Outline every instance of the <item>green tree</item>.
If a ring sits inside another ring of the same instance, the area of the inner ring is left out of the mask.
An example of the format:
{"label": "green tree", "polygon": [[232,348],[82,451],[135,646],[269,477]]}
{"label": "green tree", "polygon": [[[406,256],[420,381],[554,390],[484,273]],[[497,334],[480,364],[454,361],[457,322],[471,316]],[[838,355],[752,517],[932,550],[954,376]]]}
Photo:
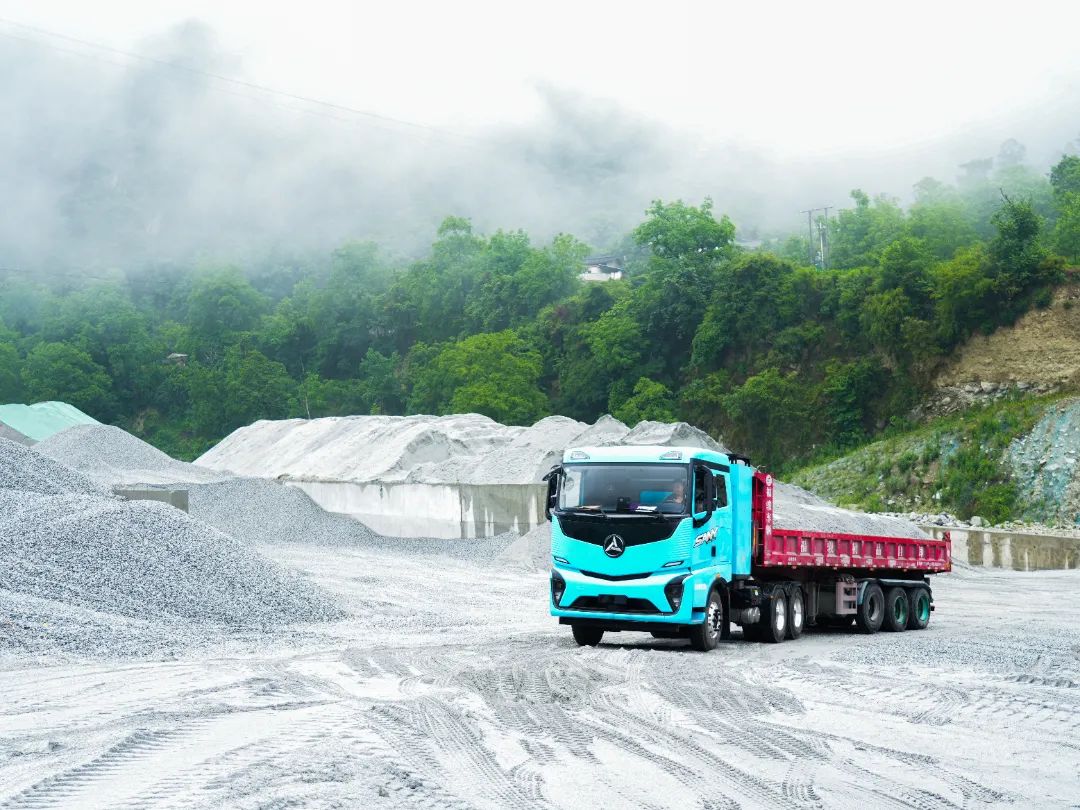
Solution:
{"label": "green tree", "polygon": [[1074,260],[1080,260],[1080,155],[1066,155],[1051,169],[1050,180],[1058,214],[1053,233],[1053,243],[1056,250],[1062,255]]}
{"label": "green tree", "polygon": [[635,385],[632,396],[620,405],[611,409],[614,416],[628,425],[632,426],[644,420],[670,422],[675,420],[674,408],[675,404],[673,394],[666,386],[642,376]]}
{"label": "green tree", "polygon": [[386,356],[370,348],[359,368],[360,387],[367,409],[372,413],[396,414],[403,411],[405,403],[405,393],[400,374],[401,359],[396,353]]}
{"label": "green tree", "polygon": [[187,315],[195,352],[205,358],[215,359],[227,344],[234,342],[240,335],[255,329],[266,306],[266,300],[251,285],[235,267],[204,272],[196,278],[188,300]]}
{"label": "green tree", "polygon": [[6,340],[0,340],[0,404],[16,402],[20,402],[22,397],[22,388],[20,376],[21,361],[18,350],[14,344]]}
{"label": "green tree", "polygon": [[406,364],[406,372],[411,391],[408,402],[408,412],[460,413],[471,412],[481,413],[506,424],[530,424],[547,412],[548,402],[537,384],[542,370],[542,360],[538,352],[530,348],[509,329],[501,332],[478,334],[440,348],[419,345]]}
{"label": "green tree", "polygon": [[666,259],[685,259],[708,262],[729,252],[735,236],[735,226],[726,215],[716,220],[711,199],[705,199],[701,206],[696,207],[677,201],[670,203],[655,200],[647,212],[648,218],[634,230],[633,235],[638,245],[649,247],[652,255]]}
{"label": "green tree", "polygon": [[882,195],[873,200],[862,190],[857,189],[850,192],[856,207],[842,211],[829,223],[830,233],[829,245],[830,266],[840,268],[852,268],[877,264],[884,249],[902,235],[906,223],[904,213],[895,200]]}
{"label": "green tree", "polygon": [[94,361],[87,352],[71,344],[53,342],[38,344],[28,353],[22,375],[26,398],[30,401],[58,400],[67,402],[101,421],[111,422],[118,416],[112,384],[105,369]]}
{"label": "green tree", "polygon": [[826,363],[825,376],[819,392],[821,413],[824,417],[828,435],[832,442],[841,447],[853,446],[866,439],[872,427],[871,422],[874,406],[885,389],[886,372],[874,359],[863,359],[848,363],[832,360]]}
{"label": "green tree", "polygon": [[768,467],[776,468],[788,463],[808,446],[813,439],[810,401],[807,388],[802,385],[795,374],[783,375],[775,369],[769,369],[747,379],[745,383],[723,397],[726,426],[724,438],[731,446],[743,449],[760,463]]}
{"label": "green tree", "polygon": [[699,328],[693,338],[691,364],[695,369],[714,370],[736,360],[748,365],[755,354],[763,354],[771,347],[774,335],[797,322],[800,313],[799,300],[794,287],[795,269],[791,264],[766,254],[750,254],[720,266],[717,272],[714,294]]}

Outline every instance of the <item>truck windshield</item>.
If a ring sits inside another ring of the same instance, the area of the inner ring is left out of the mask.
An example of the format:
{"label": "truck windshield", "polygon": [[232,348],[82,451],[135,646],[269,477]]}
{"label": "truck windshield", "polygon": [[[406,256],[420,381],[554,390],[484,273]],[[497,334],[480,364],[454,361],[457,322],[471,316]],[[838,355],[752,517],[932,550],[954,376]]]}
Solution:
{"label": "truck windshield", "polygon": [[596,464],[566,464],[564,479],[560,488],[558,504],[560,509],[577,509],[608,512],[686,514],[690,495],[689,466],[680,464],[614,463]]}

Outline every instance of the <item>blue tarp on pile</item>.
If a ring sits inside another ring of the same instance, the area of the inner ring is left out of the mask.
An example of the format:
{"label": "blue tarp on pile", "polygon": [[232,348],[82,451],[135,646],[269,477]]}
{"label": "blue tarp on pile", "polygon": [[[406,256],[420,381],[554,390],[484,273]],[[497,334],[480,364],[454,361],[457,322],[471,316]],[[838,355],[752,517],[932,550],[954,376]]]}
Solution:
{"label": "blue tarp on pile", "polygon": [[99,424],[96,420],[73,406],[64,402],[50,401],[31,405],[17,404],[0,405],[0,435],[26,444],[39,442],[68,427],[85,424]]}

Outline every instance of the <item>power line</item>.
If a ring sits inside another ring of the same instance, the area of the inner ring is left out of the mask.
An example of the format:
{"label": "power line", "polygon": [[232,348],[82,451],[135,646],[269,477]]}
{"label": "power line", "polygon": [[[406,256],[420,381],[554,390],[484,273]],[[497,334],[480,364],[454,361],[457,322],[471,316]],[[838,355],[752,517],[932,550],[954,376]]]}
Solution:
{"label": "power line", "polygon": [[[489,145],[484,141],[474,137],[411,121],[396,118],[308,96],[293,93],[257,83],[175,62],[128,51],[1,17],[0,23],[127,58],[164,67],[274,96],[360,117],[383,124],[390,124],[456,140],[463,143],[478,145]],[[97,60],[125,68],[125,63],[103,58],[99,55],[62,47],[39,39],[17,35],[8,31],[0,31],[0,35],[70,54]],[[350,120],[337,116],[323,115],[332,120],[346,122]],[[246,94],[238,94],[250,99],[266,101]],[[318,114],[310,110],[298,110],[292,106],[287,109]]]}

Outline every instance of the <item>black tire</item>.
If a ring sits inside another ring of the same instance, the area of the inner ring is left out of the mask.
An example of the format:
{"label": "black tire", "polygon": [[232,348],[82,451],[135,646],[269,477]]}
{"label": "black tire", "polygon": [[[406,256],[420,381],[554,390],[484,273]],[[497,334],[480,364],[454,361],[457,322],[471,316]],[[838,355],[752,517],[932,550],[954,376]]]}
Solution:
{"label": "black tire", "polygon": [[924,587],[919,587],[910,590],[908,594],[909,600],[908,629],[921,630],[926,628],[930,619],[931,598],[929,590]]}
{"label": "black tire", "polygon": [[763,608],[764,612],[761,619],[761,631],[763,640],[770,643],[781,643],[787,635],[787,618],[788,614],[787,599],[782,591],[776,591],[767,599]]}
{"label": "black tire", "polygon": [[717,590],[713,589],[710,593],[705,608],[705,616],[702,622],[689,628],[689,636],[691,645],[693,649],[704,652],[711,651],[717,647],[723,631],[723,625],[727,618],[724,614],[724,606],[722,597]]}
{"label": "black tire", "polygon": [[910,611],[909,599],[906,589],[899,587],[892,587],[885,593],[884,614],[882,629],[892,632],[900,632],[907,629]]}
{"label": "black tire", "polygon": [[787,639],[797,640],[803,633],[805,626],[805,601],[803,592],[800,587],[793,587],[789,594],[787,604]]}
{"label": "black tire", "polygon": [[885,612],[884,607],[885,599],[880,585],[871,582],[865,588],[862,601],[859,605],[856,615],[856,623],[860,631],[867,634],[874,634],[881,628]]}
{"label": "black tire", "polygon": [[574,639],[578,646],[597,646],[601,641],[604,634],[604,630],[576,624],[571,627]]}

